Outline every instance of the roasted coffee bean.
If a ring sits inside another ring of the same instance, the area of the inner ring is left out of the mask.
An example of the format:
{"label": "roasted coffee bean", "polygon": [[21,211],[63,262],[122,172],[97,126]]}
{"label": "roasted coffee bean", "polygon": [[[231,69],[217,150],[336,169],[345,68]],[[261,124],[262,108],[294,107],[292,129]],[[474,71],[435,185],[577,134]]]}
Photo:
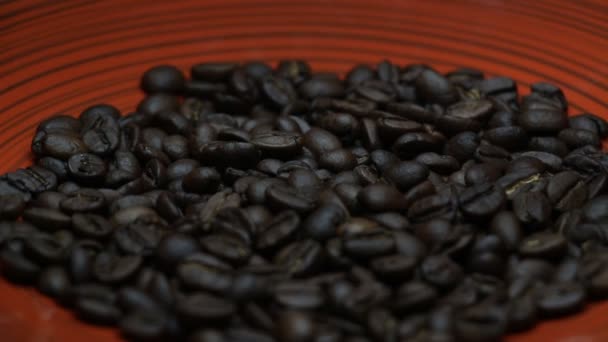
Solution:
{"label": "roasted coffee bean", "polygon": [[268,158],[289,159],[293,156],[298,155],[300,152],[302,147],[301,142],[301,136],[296,133],[273,131],[269,132],[257,134],[252,137],[251,142],[261,151],[263,156]]}
{"label": "roasted coffee bean", "polygon": [[265,192],[266,200],[269,206],[275,210],[293,210],[300,213],[305,213],[314,209],[316,205],[313,198],[308,194],[300,192],[296,188],[284,185],[270,185]]}
{"label": "roasted coffee bean", "polygon": [[551,317],[561,316],[581,310],[585,303],[585,290],[580,284],[565,282],[548,285],[540,290],[536,296],[536,305],[541,314]]}
{"label": "roasted coffee bean", "polygon": [[[51,133],[43,134],[40,139],[40,152],[37,154],[42,154],[62,160],[67,160],[73,155],[79,153],[83,153],[88,150],[84,142],[75,134],[65,134],[55,131],[54,134],[52,130]],[[35,154],[37,150],[36,147],[33,147]]]}
{"label": "roasted coffee bean", "polygon": [[425,180],[429,174],[428,168],[423,164],[416,162],[403,161],[403,162],[394,163],[385,170],[383,174],[384,177],[391,182],[401,191],[406,191]]}
{"label": "roasted coffee bean", "polygon": [[190,172],[183,178],[182,185],[183,189],[190,192],[199,193],[212,193],[216,191],[220,185],[221,181],[221,176],[215,168],[207,167],[200,167],[195,169]]}
{"label": "roasted coffee bean", "polygon": [[393,144],[392,149],[395,154],[401,158],[406,158],[413,157],[422,152],[437,152],[441,150],[441,146],[443,142],[443,137],[423,132],[416,132],[412,133],[407,133],[400,136]]}
{"label": "roasted coffee bean", "polygon": [[488,217],[492,216],[495,213],[504,205],[507,199],[502,189],[495,187],[488,183],[473,186],[463,190],[459,197],[459,200],[463,213],[473,218]]}
{"label": "roasted coffee bean", "polygon": [[274,300],[279,304],[290,309],[305,310],[317,309],[324,305],[325,299],[323,293],[317,285],[291,281],[292,282],[283,282],[274,286],[273,293]]}
{"label": "roasted coffee bean", "polygon": [[37,162],[37,166],[39,166],[54,173],[54,174],[59,182],[66,180],[68,176],[67,164],[63,161],[56,158],[50,157],[42,157]]}
{"label": "roasted coffee bean", "polygon": [[87,184],[96,184],[103,181],[107,171],[107,165],[102,159],[95,155],[86,153],[82,153],[80,154],[75,154],[71,157],[69,159],[67,163],[69,173],[77,180]]}
{"label": "roasted coffee bean", "polygon": [[14,194],[7,195],[0,195],[0,219],[5,220],[12,220],[16,219],[21,216],[24,210],[25,206],[25,202],[22,196]]}
{"label": "roasted coffee bean", "polygon": [[602,138],[606,137],[608,133],[608,124],[606,120],[593,114],[586,113],[584,114],[574,115],[569,118],[569,124],[570,128],[577,129],[581,129],[589,131],[594,133],[598,136]]}
{"label": "roasted coffee bean", "polygon": [[550,153],[556,155],[560,157],[564,157],[568,154],[569,150],[565,142],[555,137],[547,136],[539,136],[530,138],[528,145],[528,149],[534,151],[538,151]]}
{"label": "roasted coffee bean", "polygon": [[336,235],[338,226],[346,219],[347,213],[340,206],[333,204],[327,204],[319,207],[309,214],[303,224],[303,228],[308,236],[317,240],[326,240]]}
{"label": "roasted coffee bean", "polygon": [[120,320],[119,324],[121,332],[128,338],[139,340],[151,340],[161,338],[165,332],[168,321],[166,314],[158,311],[135,311]]}
{"label": "roasted coffee bean", "polygon": [[570,148],[574,149],[588,145],[596,146],[600,146],[601,142],[599,136],[594,132],[584,129],[566,128],[559,132],[558,137],[561,140]]}
{"label": "roasted coffee bean", "polygon": [[538,320],[579,312],[587,300],[608,297],[608,175],[608,157],[601,151],[602,139],[608,135],[608,123],[597,115],[585,113],[568,118],[568,102],[559,87],[541,82],[530,85],[531,93],[520,98],[515,81],[507,77],[486,78],[478,69],[462,68],[443,74],[422,63],[400,67],[385,59],[374,67],[358,64],[343,77],[331,72],[314,72],[306,60],[281,60],[275,69],[262,62],[207,62],[190,67],[191,81],[176,67],[163,65],[146,70],[140,81],[146,95],[135,112],[122,115],[116,107],[103,104],[87,107],[77,119],[63,113],[40,122],[30,145],[37,165],[0,175],[0,260],[3,274],[13,282],[37,285],[40,291],[74,308],[80,318],[96,324],[118,325],[125,338],[136,340],[249,341],[497,341],[508,332],[532,328]]}
{"label": "roasted coffee bean", "polygon": [[141,81],[141,87],[145,92],[150,94],[157,93],[169,93],[175,94],[181,92],[184,86],[185,78],[182,72],[174,66],[164,65],[156,66],[144,72]]}
{"label": "roasted coffee bean", "polygon": [[397,312],[404,313],[409,313],[414,312],[417,310],[425,309],[433,305],[438,296],[438,291],[433,286],[421,281],[414,280],[409,282],[404,283],[397,291],[398,296],[391,305]]}
{"label": "roasted coffee bean", "polygon": [[93,272],[95,277],[100,281],[104,283],[114,284],[124,282],[135,274],[140,267],[143,261],[141,256],[120,256],[107,253],[101,253],[96,256],[93,266]]}
{"label": "roasted coffee bean", "polygon": [[529,236],[522,241],[519,249],[519,253],[524,256],[528,257],[551,258],[558,258],[567,252],[567,241],[562,235],[554,233],[542,232],[540,233],[536,233]]}
{"label": "roasted coffee bean", "polygon": [[282,267],[287,273],[295,277],[299,277],[312,274],[320,267],[323,261],[323,247],[317,242],[313,240],[302,240],[288,245],[278,252],[275,258],[275,263]]}
{"label": "roasted coffee bean", "polygon": [[529,132],[539,134],[549,134],[556,133],[568,126],[568,121],[566,113],[559,110],[527,110],[520,114],[518,118],[519,125]]}
{"label": "roasted coffee bean", "polygon": [[442,290],[450,289],[457,285],[463,279],[463,272],[460,266],[451,260],[449,257],[440,255],[426,257],[421,265],[421,271],[424,278],[427,281],[431,284]]}
{"label": "roasted coffee bean", "polygon": [[572,171],[565,171],[552,176],[547,186],[547,196],[554,206],[556,210],[565,211],[581,207],[586,200],[588,196],[587,186],[581,181],[579,175]]}
{"label": "roasted coffee bean", "polygon": [[120,310],[110,303],[105,302],[97,299],[89,298],[84,298],[76,300],[75,308],[79,318],[92,323],[102,325],[114,325],[120,318],[121,314]]}
{"label": "roasted coffee bean", "polygon": [[82,212],[93,212],[100,211],[105,206],[106,200],[104,194],[97,190],[85,188],[81,188],[69,194],[60,202],[60,206],[63,211],[71,213]]}
{"label": "roasted coffee bean", "polygon": [[107,237],[113,232],[114,228],[110,222],[101,215],[82,213],[77,213],[72,216],[72,227],[75,233],[84,237],[89,238],[98,239]]}
{"label": "roasted coffee bean", "polygon": [[256,247],[261,250],[272,249],[277,248],[295,237],[299,228],[300,223],[300,219],[296,212],[292,211],[284,211],[272,219],[261,231],[256,242]]}
{"label": "roasted coffee bean", "polygon": [[38,284],[38,289],[43,293],[49,296],[57,298],[61,298],[67,295],[70,285],[70,281],[68,275],[64,269],[60,267],[54,266],[46,269],[39,275]]}
{"label": "roasted coffee bean", "polygon": [[44,230],[55,231],[61,229],[65,229],[70,227],[71,223],[71,218],[59,211],[54,209],[42,208],[38,208],[33,207],[26,209],[23,213],[23,218],[33,224],[37,227]]}
{"label": "roasted coffee bean", "polygon": [[335,135],[328,131],[318,128],[313,128],[302,136],[302,142],[303,146],[319,156],[342,147],[342,143],[340,141]]}
{"label": "roasted coffee bean", "polygon": [[522,227],[517,217],[513,212],[507,211],[500,211],[494,215],[490,224],[490,231],[498,236],[508,251],[515,251],[518,247],[523,237]]}
{"label": "roasted coffee bean", "polygon": [[451,83],[444,77],[438,73],[430,69],[426,69],[420,73],[415,82],[416,88],[416,94],[423,100],[428,103],[435,103],[443,105],[449,105],[457,100],[457,92]]}
{"label": "roasted coffee bean", "polygon": [[522,223],[535,226],[541,226],[541,227],[547,223],[551,216],[551,204],[548,198],[543,193],[537,192],[525,192],[519,194],[513,198],[513,208],[515,214]]}

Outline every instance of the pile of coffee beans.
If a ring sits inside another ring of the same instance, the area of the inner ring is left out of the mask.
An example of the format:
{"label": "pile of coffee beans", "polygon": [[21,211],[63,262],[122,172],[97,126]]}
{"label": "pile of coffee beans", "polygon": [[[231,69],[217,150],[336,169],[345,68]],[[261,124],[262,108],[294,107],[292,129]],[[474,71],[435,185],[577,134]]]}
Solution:
{"label": "pile of coffee beans", "polygon": [[189,78],[174,66],[157,66],[144,72],[140,85],[146,95],[133,113],[121,113],[111,105],[101,104],[85,109],[77,118],[58,114],[39,124],[31,145],[36,165],[0,176],[0,262],[3,275],[11,281],[35,286],[90,323],[117,326],[128,339],[150,341],[226,342],[496,341],[507,333],[529,329],[541,320],[580,312],[588,301],[608,297],[608,157],[600,148],[608,132],[607,121],[589,112],[567,117],[568,103],[559,87],[546,83],[532,84],[529,95],[519,96],[516,82],[506,77],[486,78],[479,70],[464,68],[442,74],[423,64],[400,66],[384,61],[375,66],[356,65],[343,78],[333,73],[314,73],[305,61],[286,59],[273,68],[264,63],[205,63],[192,66]]}

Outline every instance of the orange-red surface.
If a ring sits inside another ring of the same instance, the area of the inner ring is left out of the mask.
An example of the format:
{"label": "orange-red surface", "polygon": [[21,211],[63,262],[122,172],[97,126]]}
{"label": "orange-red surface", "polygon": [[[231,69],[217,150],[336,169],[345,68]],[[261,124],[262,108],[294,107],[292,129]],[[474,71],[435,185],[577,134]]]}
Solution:
{"label": "orange-red surface", "polygon": [[[125,111],[133,110],[142,95],[138,89],[138,76],[152,64],[172,63],[186,70],[190,64],[201,61],[258,59],[273,62],[283,58],[300,57],[310,61],[315,69],[344,71],[354,63],[375,63],[384,58],[400,63],[425,62],[443,71],[462,66],[474,66],[492,75],[507,75],[516,79],[525,93],[530,83],[543,80],[560,85],[569,99],[572,113],[587,111],[608,117],[608,2],[604,0],[555,1],[551,0],[330,0],[290,0],[127,1],[121,0],[89,1],[0,1],[0,173],[30,164],[29,145],[36,123],[55,112],[76,115],[87,106],[100,102],[110,103]],[[28,341],[95,342],[120,340],[113,330],[93,327],[78,322],[71,314],[31,289],[17,288],[0,279],[0,341]],[[608,303],[591,305],[582,315],[542,324],[531,332],[509,337],[508,341],[558,341],[579,342],[608,341]]]}

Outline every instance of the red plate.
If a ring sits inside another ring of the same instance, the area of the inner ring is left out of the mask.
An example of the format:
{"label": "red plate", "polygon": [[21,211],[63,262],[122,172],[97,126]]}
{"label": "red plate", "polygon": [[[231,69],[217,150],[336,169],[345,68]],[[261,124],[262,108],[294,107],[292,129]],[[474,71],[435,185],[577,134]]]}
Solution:
{"label": "red plate", "polygon": [[[400,64],[423,62],[445,71],[462,66],[473,66],[493,75],[508,75],[517,80],[524,93],[532,82],[547,81],[561,86],[570,102],[571,114],[586,111],[608,117],[608,2],[601,0],[556,1],[550,0],[424,0],[315,0],[273,1],[269,0],[145,1],[5,1],[0,1],[0,139],[1,173],[30,164],[29,144],[36,125],[41,119],[57,113],[76,115],[87,106],[101,102],[113,104],[125,112],[132,110],[143,95],[138,89],[139,75],[147,68],[158,63],[172,63],[187,70],[189,65],[203,61],[260,59],[271,62],[296,57],[309,60],[315,69],[344,71],[355,63],[375,63],[385,58]],[[0,329],[3,341],[116,341],[120,338],[114,330],[92,327],[78,322],[72,315],[32,289],[17,288],[0,279]],[[608,312],[608,303],[591,305],[582,315],[545,323],[530,332],[509,337],[507,341],[561,341],[580,342],[608,340],[608,327],[604,322]]]}

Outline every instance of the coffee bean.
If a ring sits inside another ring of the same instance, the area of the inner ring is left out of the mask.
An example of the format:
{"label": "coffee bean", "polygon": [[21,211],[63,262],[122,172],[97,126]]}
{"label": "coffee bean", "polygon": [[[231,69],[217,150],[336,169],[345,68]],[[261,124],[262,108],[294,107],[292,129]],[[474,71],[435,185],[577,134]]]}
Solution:
{"label": "coffee bean", "polygon": [[36,226],[42,229],[53,231],[69,228],[71,224],[71,218],[57,210],[53,209],[41,208],[36,208],[32,207],[27,209],[23,213],[23,218],[28,221],[32,223]]}
{"label": "coffee bean", "polygon": [[608,124],[605,120],[600,117],[593,114],[585,113],[583,114],[576,115],[569,117],[569,124],[570,128],[577,129],[581,129],[589,131],[594,133],[598,136],[602,138],[606,137],[608,133]]}
{"label": "coffee bean", "polygon": [[412,157],[422,152],[437,152],[441,149],[442,137],[421,132],[417,132],[413,133],[407,133],[400,136],[394,143],[392,149],[395,154],[401,158],[407,158]]}
{"label": "coffee bean", "polygon": [[98,280],[104,283],[114,284],[123,282],[135,274],[140,267],[143,261],[140,256],[119,256],[108,253],[99,253],[95,259],[93,273]]}
{"label": "coffee bean", "polygon": [[441,290],[445,290],[453,287],[461,281],[463,276],[463,272],[459,265],[455,263],[449,258],[445,256],[437,255],[428,257],[421,263],[421,271],[424,279]]}
{"label": "coffee bean", "polygon": [[94,189],[82,188],[69,194],[59,203],[62,210],[73,213],[80,212],[93,212],[100,211],[105,205],[106,201],[105,196],[101,192]]}
{"label": "coffee bean", "polygon": [[70,281],[67,274],[63,268],[54,266],[56,267],[50,267],[43,271],[40,275],[38,281],[38,289],[43,293],[47,295],[52,297],[59,298],[66,296],[68,294],[68,290],[70,286]]}
{"label": "coffee bean", "polygon": [[548,285],[537,293],[536,302],[537,307],[542,314],[552,317],[560,316],[581,310],[585,302],[585,291],[581,285],[574,283],[565,282]]}
{"label": "coffee bean", "polygon": [[495,187],[488,183],[471,186],[460,194],[459,200],[463,213],[473,218],[486,217],[490,217],[502,207],[506,201],[506,197],[503,190]]}
{"label": "coffee bean", "polygon": [[531,225],[542,226],[549,220],[551,213],[551,205],[549,199],[543,194],[539,192],[531,192],[527,193],[521,193],[513,198],[513,205],[514,213],[522,223]]}
{"label": "coffee bean", "polygon": [[313,240],[302,240],[288,245],[278,252],[275,258],[275,263],[279,265],[289,274],[295,277],[299,277],[312,274],[320,267],[323,260],[323,248],[319,243]]}
{"label": "coffee bean", "polygon": [[315,205],[314,198],[312,198],[307,194],[303,193],[292,187],[283,185],[270,185],[265,192],[268,205],[275,210],[293,210],[302,213],[308,212],[314,209]]}
{"label": "coffee bean", "polygon": [[559,258],[566,252],[567,244],[566,240],[562,235],[553,233],[543,232],[540,233],[536,233],[529,236],[522,241],[519,250],[520,254],[529,257],[552,258]]}
{"label": "coffee bean", "polygon": [[335,135],[328,131],[318,128],[313,128],[303,135],[302,140],[303,145],[314,153],[320,156],[326,153],[342,147],[342,143],[340,141]]}
{"label": "coffee bean", "polygon": [[567,115],[565,113],[558,110],[529,110],[520,114],[518,119],[519,125],[531,133],[544,134],[548,134],[555,133],[567,127],[568,123]]}
{"label": "coffee bean", "polygon": [[121,313],[114,305],[95,299],[84,298],[76,301],[75,308],[79,318],[92,323],[102,325],[113,325],[120,319]]}
{"label": "coffee bean", "polygon": [[326,240],[336,235],[338,226],[345,220],[347,213],[342,208],[334,204],[328,204],[319,207],[309,214],[303,224],[303,228],[310,237],[319,240]]}
{"label": "coffee bean", "polygon": [[438,292],[435,288],[424,282],[414,280],[403,284],[397,291],[398,295],[394,302],[390,305],[397,311],[403,313],[408,313],[427,308],[434,303],[438,296]]}
{"label": "coffee bean", "polygon": [[291,157],[299,154],[301,150],[301,136],[296,133],[282,132],[274,131],[265,133],[257,134],[252,137],[251,141],[257,148],[261,150],[263,156],[271,158],[286,159],[290,159]]}
{"label": "coffee bean", "polygon": [[293,282],[285,282],[277,284],[274,288],[273,293],[274,300],[279,304],[287,308],[298,310],[307,310],[316,309],[322,306],[325,301],[321,289],[315,285],[309,285],[305,283],[298,283],[291,281]]}
{"label": "coffee bean", "polygon": [[384,177],[391,182],[401,191],[406,191],[425,180],[429,174],[428,168],[423,163],[403,161],[401,162],[395,163],[388,167],[383,174]]}
{"label": "coffee bean", "polygon": [[521,225],[517,217],[513,212],[507,211],[501,211],[495,214],[490,224],[490,231],[498,236],[507,250],[512,251],[516,250],[522,240],[523,236]]}
{"label": "coffee bean", "polygon": [[84,183],[91,184],[96,184],[103,181],[107,171],[107,165],[103,160],[95,155],[86,153],[82,153],[80,154],[75,154],[69,158],[67,164],[69,173],[76,179]]}
{"label": "coffee bean", "polygon": [[11,195],[4,195],[0,196],[0,219],[7,219],[12,220],[16,219],[21,216],[25,207],[25,203],[22,196],[13,194]]}
{"label": "coffee bean", "polygon": [[147,93],[171,93],[175,94],[181,92],[184,86],[185,80],[183,73],[180,70],[173,66],[165,65],[156,66],[144,72],[141,82],[141,88]]}
{"label": "coffee bean", "polygon": [[191,66],[191,81],[176,67],[165,65],[149,68],[141,78],[141,88],[148,94],[131,114],[104,103],[86,108],[77,119],[63,113],[40,122],[30,145],[37,165],[0,175],[0,254],[4,275],[13,282],[37,285],[40,291],[74,308],[80,318],[93,323],[118,326],[125,337],[133,340],[252,341],[357,341],[430,340],[496,341],[508,332],[529,329],[541,320],[582,310],[586,300],[608,297],[607,159],[600,147],[608,132],[607,121],[588,112],[567,118],[568,103],[560,87],[541,82],[530,85],[531,93],[520,98],[515,80],[504,76],[487,78],[478,69],[462,68],[443,74],[422,63],[401,67],[385,59],[373,67],[358,64],[342,78],[334,72],[315,72],[304,59],[280,60],[275,69],[263,62],[208,62]]}
{"label": "coffee bean", "polygon": [[300,225],[300,219],[296,212],[292,211],[285,211],[274,217],[263,229],[261,233],[260,233],[256,243],[256,247],[261,250],[272,249],[282,245],[294,237]]}
{"label": "coffee bean", "polygon": [[438,73],[430,69],[426,69],[420,73],[416,80],[416,94],[427,103],[437,103],[443,105],[449,105],[457,100],[457,94],[455,88],[451,85],[447,79]]}
{"label": "coffee bean", "polygon": [[583,129],[567,128],[560,131],[558,138],[564,142],[569,147],[573,149],[581,147],[588,145],[596,146],[600,146],[601,142],[599,136],[594,132]]}
{"label": "coffee bean", "polygon": [[205,167],[200,167],[189,172],[183,179],[182,184],[184,190],[191,192],[200,193],[211,193],[215,192],[218,188],[221,182],[221,176],[215,168]]}

